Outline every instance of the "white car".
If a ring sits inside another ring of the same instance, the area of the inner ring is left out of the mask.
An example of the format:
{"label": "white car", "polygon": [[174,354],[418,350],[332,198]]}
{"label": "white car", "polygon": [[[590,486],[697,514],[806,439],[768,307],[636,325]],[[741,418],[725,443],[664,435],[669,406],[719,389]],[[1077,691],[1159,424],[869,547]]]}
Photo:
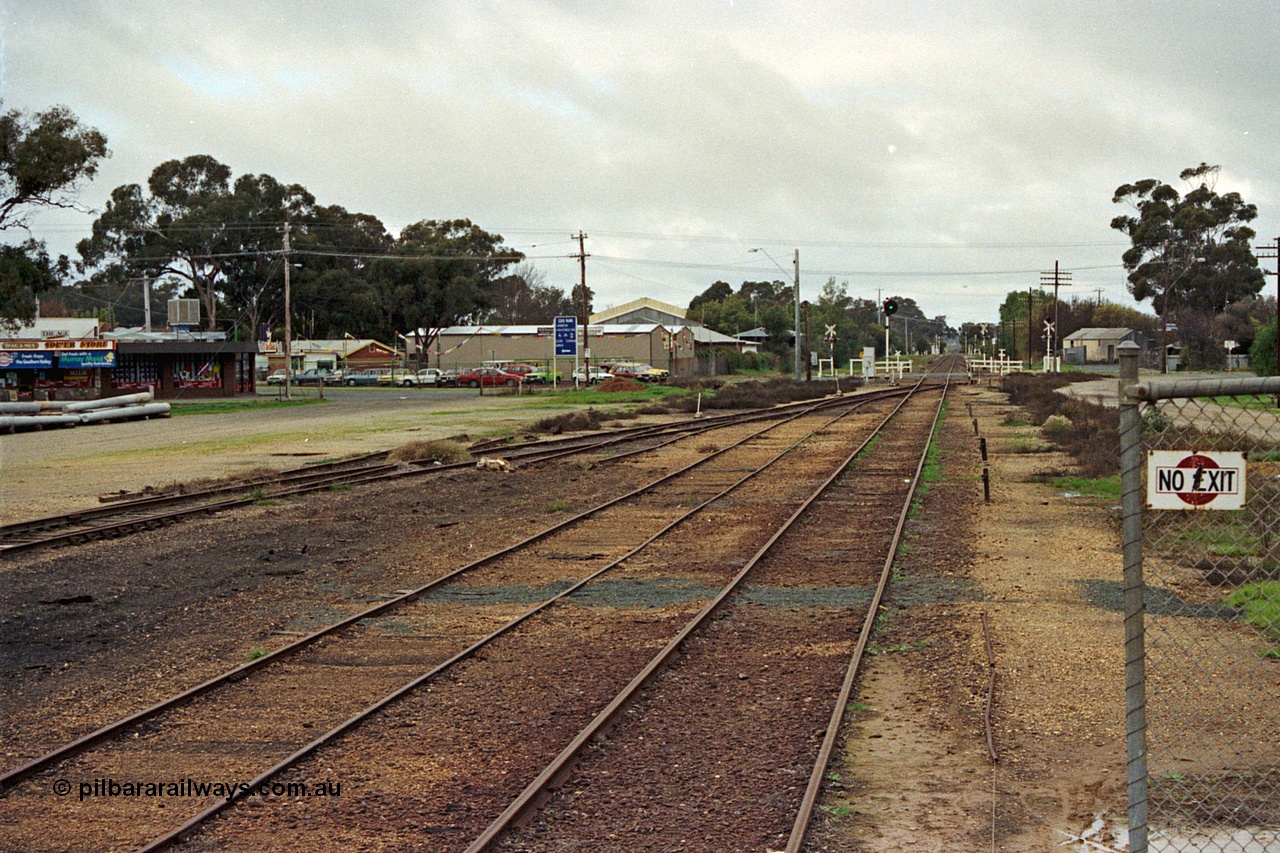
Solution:
{"label": "white car", "polygon": [[584,367],[578,367],[571,376],[575,383],[581,383],[585,381],[589,384],[595,384],[613,378],[612,374],[606,371],[595,368],[591,368],[589,377],[587,377]]}
{"label": "white car", "polygon": [[434,386],[438,384],[439,378],[443,371],[437,368],[426,368],[416,372],[416,384],[421,385],[429,385]]}

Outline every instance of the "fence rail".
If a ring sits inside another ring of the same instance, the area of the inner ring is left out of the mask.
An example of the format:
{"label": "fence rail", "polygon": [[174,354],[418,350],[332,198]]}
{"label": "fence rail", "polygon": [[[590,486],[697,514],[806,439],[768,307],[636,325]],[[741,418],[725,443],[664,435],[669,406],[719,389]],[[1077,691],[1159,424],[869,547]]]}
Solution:
{"label": "fence rail", "polygon": [[1138,381],[1138,347],[1121,345],[1120,422],[1125,629],[1129,815],[1129,849],[1206,853],[1280,850],[1280,416],[1270,395],[1280,394],[1280,378]]}

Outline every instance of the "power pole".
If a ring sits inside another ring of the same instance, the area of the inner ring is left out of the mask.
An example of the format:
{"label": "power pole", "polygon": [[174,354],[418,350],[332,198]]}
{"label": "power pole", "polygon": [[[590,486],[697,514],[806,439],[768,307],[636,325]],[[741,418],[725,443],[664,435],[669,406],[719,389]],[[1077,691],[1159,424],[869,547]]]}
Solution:
{"label": "power pole", "polygon": [[806,381],[812,381],[812,359],[809,355],[809,314],[808,312],[809,306],[807,302],[803,305],[804,311],[804,329],[805,351],[805,363]]}
{"label": "power pole", "polygon": [[584,366],[584,380],[587,385],[591,384],[590,371],[589,326],[589,307],[586,282],[586,259],[588,255],[585,251],[585,242],[586,236],[581,230],[577,236],[579,244],[579,252],[577,256],[580,262],[582,304],[583,316],[583,344]]}
{"label": "power pole", "polygon": [[1050,339],[1046,337],[1046,357],[1051,349],[1054,356],[1058,355],[1059,348],[1058,343],[1061,338],[1058,334],[1059,326],[1059,311],[1058,290],[1059,286],[1070,286],[1072,273],[1059,270],[1059,262],[1055,260],[1055,266],[1053,272],[1041,272],[1041,282],[1042,286],[1049,283],[1053,283],[1054,291],[1054,315],[1052,331],[1052,348],[1050,348]]}
{"label": "power pole", "polygon": [[795,357],[794,372],[797,382],[801,377],[801,350],[800,343],[801,321],[801,311],[800,272],[799,251],[797,247],[794,251],[795,285],[794,299],[795,303]]}
{"label": "power pole", "polygon": [[1033,289],[1029,287],[1028,294],[1028,330],[1027,345],[1028,349],[1027,354],[1027,369],[1031,368],[1034,336],[1033,317]]}
{"label": "power pole", "polygon": [[1276,272],[1263,271],[1264,275],[1273,275],[1277,276],[1276,318],[1277,322],[1276,335],[1276,360],[1275,375],[1280,376],[1280,237],[1272,245],[1261,247],[1256,256],[1259,259],[1272,259],[1277,260],[1277,268]]}
{"label": "power pole", "polygon": [[1102,295],[1105,288],[1099,287],[1098,288],[1094,288],[1094,290],[1097,294],[1097,306],[1100,307],[1102,306]]}
{"label": "power pole", "polygon": [[291,356],[291,336],[292,332],[291,317],[291,304],[290,281],[291,266],[290,223],[286,222],[284,226],[282,254],[284,263],[284,339],[285,373],[284,394],[286,400],[291,400],[291,379],[292,375]]}

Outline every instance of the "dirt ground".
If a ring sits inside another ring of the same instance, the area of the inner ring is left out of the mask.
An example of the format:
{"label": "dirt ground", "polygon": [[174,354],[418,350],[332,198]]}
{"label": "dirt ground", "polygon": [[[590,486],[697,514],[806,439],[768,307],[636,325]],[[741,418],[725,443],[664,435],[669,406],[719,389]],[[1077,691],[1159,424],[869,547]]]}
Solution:
{"label": "dirt ground", "polygon": [[[0,524],[98,505],[98,496],[109,492],[231,476],[262,468],[278,470],[302,466],[309,461],[391,449],[414,440],[447,438],[460,435],[476,440],[513,429],[516,425],[568,410],[546,405],[530,410],[531,400],[488,391],[484,396],[468,389],[397,389],[325,388],[325,402],[286,408],[273,407],[266,397],[260,407],[231,414],[176,415],[169,418],[0,435]],[[314,399],[315,389],[297,391],[299,399]]]}
{"label": "dirt ground", "polygon": [[[821,825],[811,835],[811,849],[861,851],[1120,849],[1105,826],[1124,823],[1122,614],[1093,607],[1082,597],[1082,581],[1120,579],[1119,536],[1108,501],[1066,496],[1040,481],[1046,472],[1070,470],[1070,460],[1047,451],[1033,427],[1004,425],[1014,411],[998,393],[972,385],[955,393],[942,442],[944,468],[907,530],[907,546],[892,583],[886,617],[854,700],[843,757],[829,775]],[[470,548],[463,537],[443,538],[448,527],[480,511],[531,522],[565,485],[551,477],[493,478],[485,495],[460,478],[425,492],[398,485],[352,514],[348,497],[339,493],[243,511],[227,536],[216,520],[191,523],[185,544],[160,531],[132,537],[126,557],[117,543],[103,543],[0,568],[30,596],[50,601],[94,586],[95,608],[123,595],[131,562],[139,567],[132,585],[158,591],[168,570],[193,547],[218,545],[222,568],[188,591],[161,618],[106,612],[77,655],[58,653],[74,626],[49,623],[42,661],[4,661],[17,727],[40,718],[40,702],[73,696],[49,722],[50,739],[83,722],[99,689],[126,706],[186,653],[195,678],[282,640],[277,630],[295,631],[350,605],[344,590],[392,590],[408,584],[426,555]],[[311,424],[307,412],[336,404],[297,408],[288,423],[254,424],[239,415],[190,416],[163,422],[164,435],[144,424],[109,426],[110,448],[97,451],[80,430],[0,438],[5,517],[28,517],[77,501],[96,504],[100,492],[205,476],[210,469],[306,460],[278,454],[372,450],[418,438],[468,433],[477,438],[515,416],[500,398],[474,398],[435,417],[423,408],[380,415],[352,406],[347,427]],[[997,669],[992,738],[999,760],[989,761],[982,720],[988,674],[982,624],[986,613]],[[989,447],[993,500],[983,505],[974,418]],[[202,626],[213,637],[226,623],[245,629],[219,644],[201,644],[191,631]],[[11,598],[0,619],[14,626],[13,608],[39,609]],[[382,525],[398,535],[372,544],[365,533]],[[428,522],[408,536],[408,521],[418,514]],[[335,578],[313,568],[333,557]],[[134,653],[121,658],[106,651],[115,642]],[[575,470],[578,490],[593,478]],[[599,483],[598,490],[613,491],[624,483]],[[1090,831],[1089,842],[1069,843]]]}
{"label": "dirt ground", "polygon": [[[858,689],[842,762],[829,774],[824,825],[815,831],[815,849],[866,851],[993,851],[1122,849],[1111,827],[1124,825],[1123,614],[1091,607],[1082,596],[1082,581],[1121,578],[1119,531],[1109,501],[1067,496],[1041,481],[1046,473],[1071,471],[1071,460],[1048,449],[1034,427],[1002,425],[1018,419],[1003,395],[972,385],[955,394],[942,444],[947,470],[907,529],[907,543],[888,597],[889,618]],[[982,624],[986,613],[997,671],[991,738],[999,760],[989,760],[983,722],[989,672]],[[988,446],[992,502],[983,504],[975,417]],[[966,597],[921,594],[941,581],[970,591]],[[950,514],[959,524],[938,526]]]}

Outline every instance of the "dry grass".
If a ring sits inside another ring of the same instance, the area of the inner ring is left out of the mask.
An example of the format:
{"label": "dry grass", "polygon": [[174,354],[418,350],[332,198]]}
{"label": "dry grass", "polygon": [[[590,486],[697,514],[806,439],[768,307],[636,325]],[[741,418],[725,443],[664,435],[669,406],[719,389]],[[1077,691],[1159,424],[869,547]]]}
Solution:
{"label": "dry grass", "polygon": [[472,458],[466,447],[456,441],[442,439],[414,441],[400,446],[389,452],[388,460],[392,462],[433,461],[443,464],[449,464],[468,461]]}
{"label": "dry grass", "polygon": [[1113,476],[1119,469],[1118,410],[1059,394],[1055,389],[1091,377],[1085,376],[1078,378],[1071,374],[1011,374],[1005,378],[1003,388],[1010,396],[1010,401],[1027,410],[1036,425],[1042,426],[1049,422],[1051,427],[1044,432],[1045,437],[1074,457],[1087,477]]}

